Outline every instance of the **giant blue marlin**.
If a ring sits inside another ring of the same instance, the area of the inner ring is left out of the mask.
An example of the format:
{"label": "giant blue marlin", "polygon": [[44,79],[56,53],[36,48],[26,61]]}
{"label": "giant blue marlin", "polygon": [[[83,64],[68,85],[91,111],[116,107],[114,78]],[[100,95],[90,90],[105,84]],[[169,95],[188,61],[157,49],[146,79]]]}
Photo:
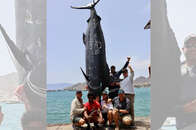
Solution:
{"label": "giant blue marlin", "polygon": [[86,73],[81,69],[83,74],[84,74],[89,90],[94,93],[99,94],[108,86],[110,81],[109,68],[106,61],[106,56],[105,45],[104,34],[103,34],[100,22],[101,20],[100,16],[98,16],[94,7],[99,1],[100,0],[96,0],[86,6],[79,7],[75,7],[71,6],[71,8],[78,9],[90,9],[90,18],[87,20],[88,26],[86,33],[87,34],[83,34],[83,40],[86,50]]}

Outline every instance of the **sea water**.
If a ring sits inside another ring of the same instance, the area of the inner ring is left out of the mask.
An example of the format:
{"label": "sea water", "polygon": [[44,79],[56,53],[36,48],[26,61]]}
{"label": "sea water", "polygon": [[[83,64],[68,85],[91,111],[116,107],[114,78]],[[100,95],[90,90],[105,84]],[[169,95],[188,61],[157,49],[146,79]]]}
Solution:
{"label": "sea water", "polygon": [[[75,91],[59,91],[57,92],[48,92],[47,95],[47,120],[48,124],[55,124],[70,123],[70,106],[72,101],[75,97]],[[135,99],[135,116],[142,116],[144,117],[149,116],[150,112],[150,88],[135,88],[135,94],[136,92]],[[83,99],[84,103],[87,102],[87,91],[83,91]]]}
{"label": "sea water", "polygon": [[25,110],[24,104],[12,104],[0,103],[0,105],[2,108],[2,113],[4,114],[4,118],[2,124],[0,126],[0,130],[22,130],[21,123],[21,118]]}

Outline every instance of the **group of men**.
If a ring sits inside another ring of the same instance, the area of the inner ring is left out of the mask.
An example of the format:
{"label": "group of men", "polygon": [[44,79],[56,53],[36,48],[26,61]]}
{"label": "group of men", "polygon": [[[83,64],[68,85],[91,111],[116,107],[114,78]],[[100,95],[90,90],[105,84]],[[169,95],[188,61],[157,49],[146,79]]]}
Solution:
{"label": "group of men", "polygon": [[[134,98],[135,94],[134,91],[133,82],[134,72],[132,68],[129,64],[130,60],[129,56],[126,63],[120,71],[116,72],[115,67],[116,66],[111,66],[111,72],[110,74],[112,81],[109,87],[109,91],[108,93],[105,89],[102,94],[102,98],[98,97],[97,99],[93,93],[89,92],[87,96],[88,98],[88,102],[84,104],[83,103],[82,95],[82,91],[76,91],[76,96],[71,105],[71,110],[70,115],[72,123],[73,121],[73,126],[81,126],[85,124],[86,123],[90,128],[90,123],[94,123],[95,126],[98,127],[98,124],[105,124],[112,125],[112,122],[114,122],[116,126],[117,129],[119,129],[119,121],[120,121],[125,125],[134,125]],[[124,79],[120,79],[121,74],[123,74]],[[129,68],[130,72],[130,77],[128,72],[127,67]]]}

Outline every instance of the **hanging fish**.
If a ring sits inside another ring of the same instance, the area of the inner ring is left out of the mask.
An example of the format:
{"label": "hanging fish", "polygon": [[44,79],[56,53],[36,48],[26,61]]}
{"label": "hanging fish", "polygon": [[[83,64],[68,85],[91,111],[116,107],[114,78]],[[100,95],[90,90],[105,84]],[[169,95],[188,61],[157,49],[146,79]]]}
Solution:
{"label": "hanging fish", "polygon": [[100,22],[101,20],[100,16],[98,16],[94,7],[100,0],[97,0],[85,6],[77,7],[76,7],[71,6],[71,8],[76,9],[89,9],[90,11],[90,18],[86,21],[88,22],[88,26],[87,30],[85,34],[83,34],[83,40],[86,50],[86,73],[82,70],[83,75],[84,75],[87,82],[88,87],[90,91],[99,94],[109,85],[110,79],[109,72],[109,68],[107,64],[106,59],[105,43],[104,36],[101,26]]}

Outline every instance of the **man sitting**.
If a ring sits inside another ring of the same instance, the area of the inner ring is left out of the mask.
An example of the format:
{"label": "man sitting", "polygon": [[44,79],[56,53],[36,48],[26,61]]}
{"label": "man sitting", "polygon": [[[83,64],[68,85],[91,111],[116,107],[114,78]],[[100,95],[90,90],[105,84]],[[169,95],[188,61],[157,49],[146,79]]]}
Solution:
{"label": "man sitting", "polygon": [[97,127],[99,126],[96,124],[100,123],[104,123],[103,122],[102,114],[100,110],[101,107],[99,103],[95,100],[95,96],[91,93],[88,93],[87,98],[88,96],[88,102],[83,106],[85,107],[84,116],[88,125],[89,128],[89,123],[95,123],[93,124]]}
{"label": "man sitting", "polygon": [[76,97],[75,98],[72,102],[71,107],[70,117],[72,122],[73,122],[74,125],[78,126],[82,126],[85,122],[85,120],[83,118],[83,113],[85,109],[83,105],[82,94],[82,92],[81,91],[77,91],[76,93]]}
{"label": "man sitting", "polygon": [[108,99],[108,95],[107,91],[104,91],[102,94],[103,100],[102,98],[101,105],[102,109],[102,113],[104,120],[105,125],[107,122],[107,118],[109,122],[109,124],[110,126],[113,120],[112,117],[113,119],[112,115],[113,117],[112,113],[113,111],[113,107],[112,100],[110,99]]}
{"label": "man sitting", "polygon": [[113,102],[114,104],[113,116],[116,126],[117,129],[119,129],[119,120],[121,120],[123,124],[128,125],[132,124],[131,123],[130,109],[131,103],[129,99],[125,96],[125,94],[124,90],[120,89],[118,93],[118,97],[114,98]]}

